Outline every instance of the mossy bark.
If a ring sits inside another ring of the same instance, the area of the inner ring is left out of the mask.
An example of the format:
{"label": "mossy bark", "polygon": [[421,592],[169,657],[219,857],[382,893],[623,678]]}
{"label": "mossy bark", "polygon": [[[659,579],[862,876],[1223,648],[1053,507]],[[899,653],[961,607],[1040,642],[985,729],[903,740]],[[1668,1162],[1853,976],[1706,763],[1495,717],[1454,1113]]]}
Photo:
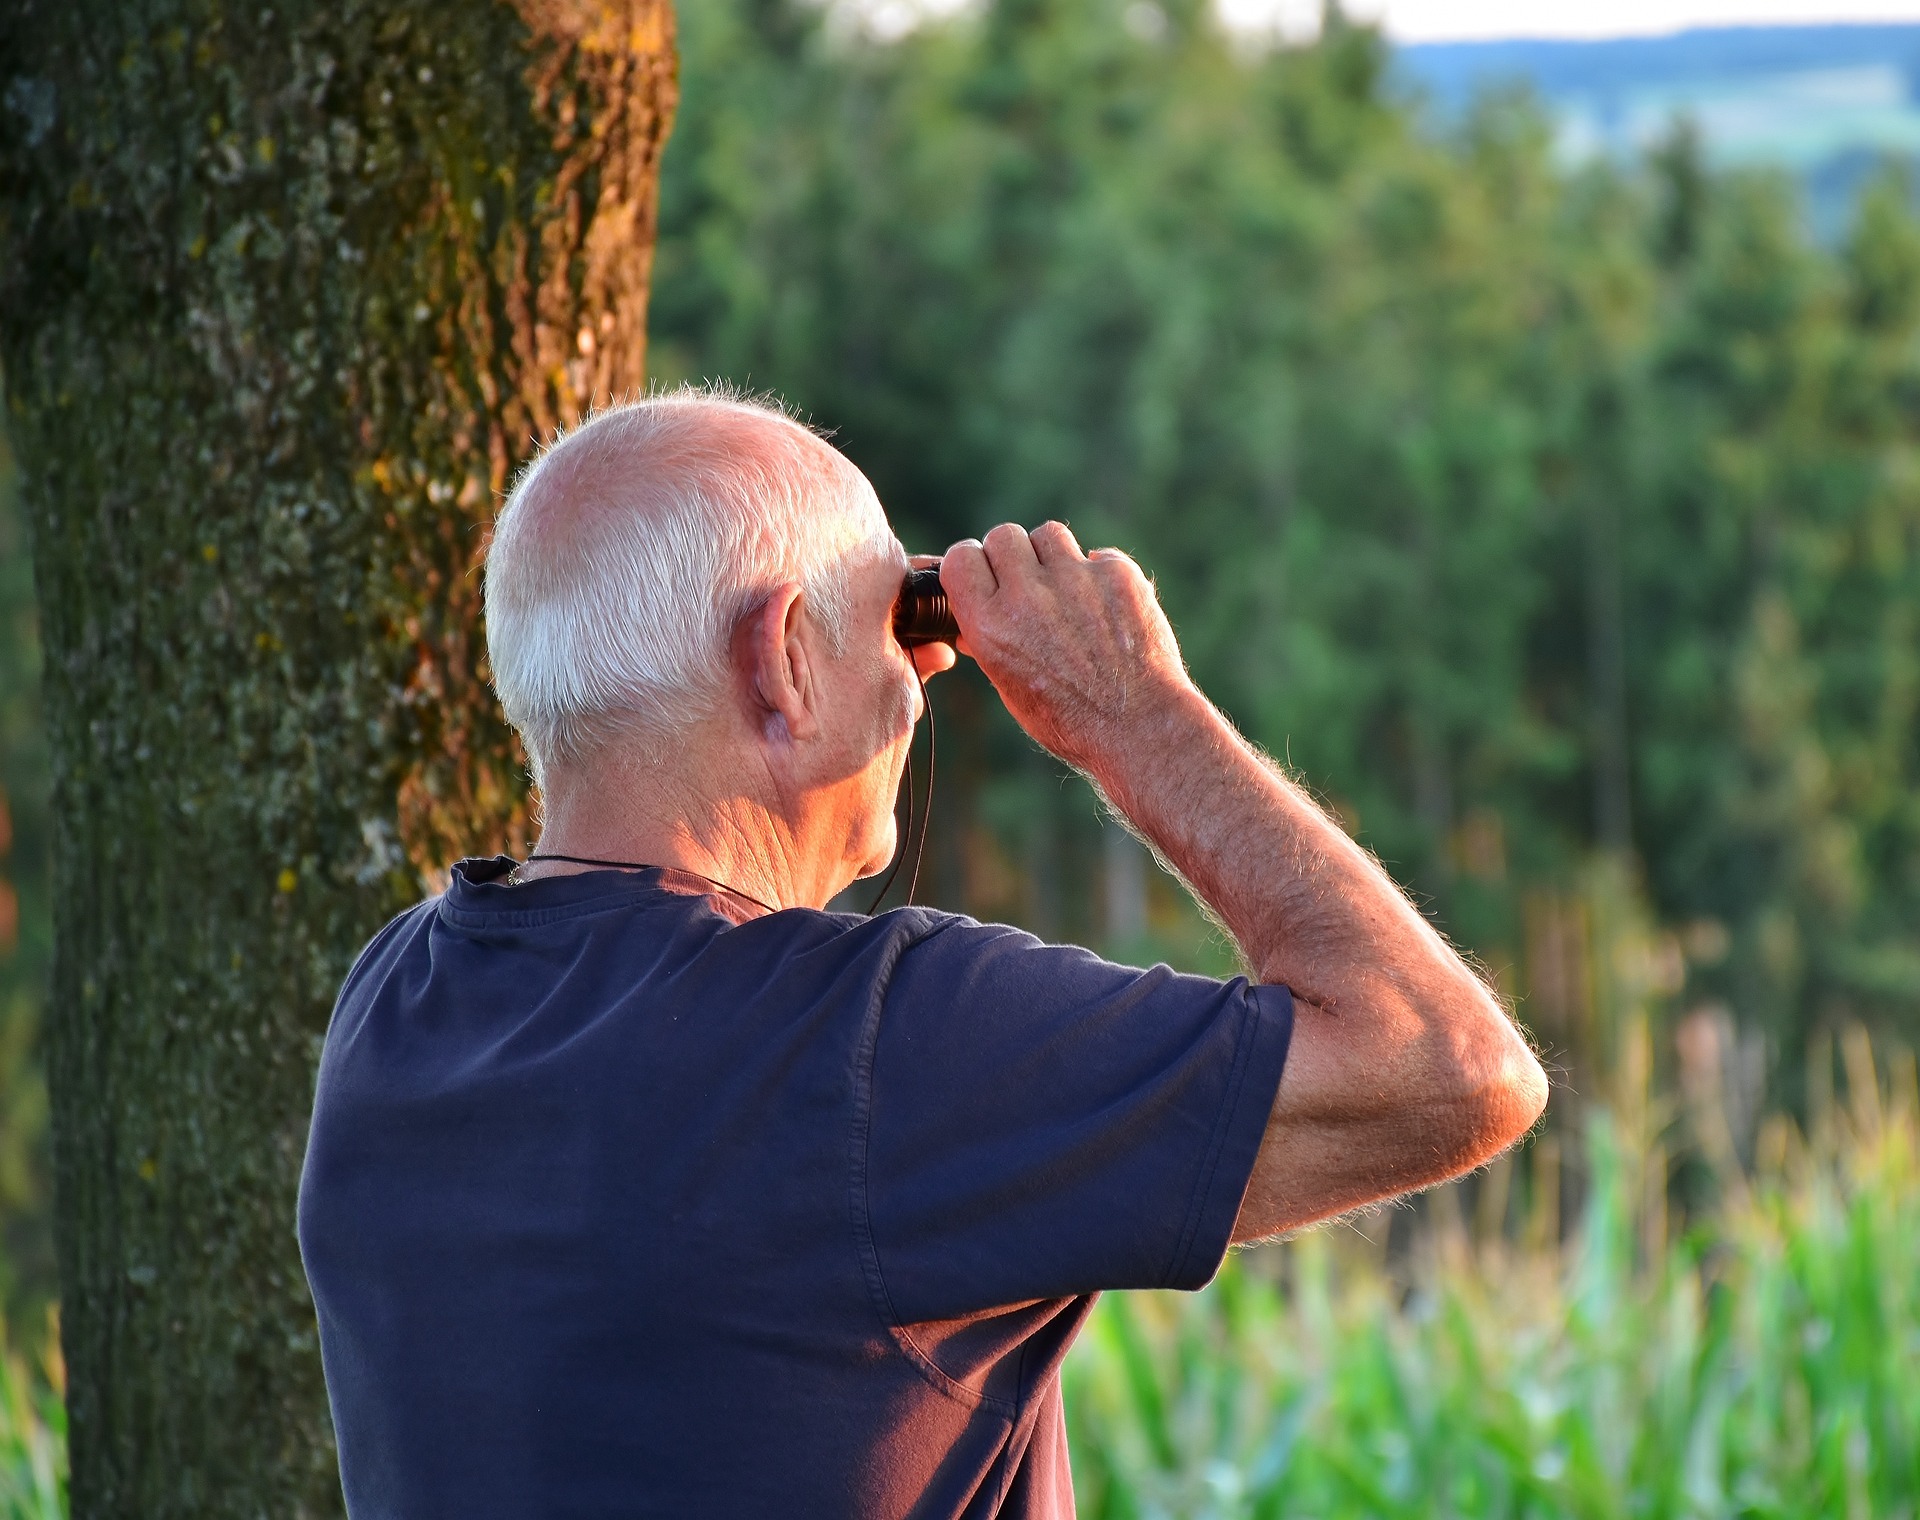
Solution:
{"label": "mossy bark", "polygon": [[48,1035],[76,1515],[160,1517],[326,1514],[341,1507],[313,1322],[294,1240],[294,1200],[317,1052],[335,991],[364,940],[456,854],[522,841],[521,770],[483,680],[476,566],[487,521],[533,438],[641,382],[657,164],[675,95],[668,0],[267,0],[13,0],[0,40],[0,339],[43,613],[55,816],[55,955]]}

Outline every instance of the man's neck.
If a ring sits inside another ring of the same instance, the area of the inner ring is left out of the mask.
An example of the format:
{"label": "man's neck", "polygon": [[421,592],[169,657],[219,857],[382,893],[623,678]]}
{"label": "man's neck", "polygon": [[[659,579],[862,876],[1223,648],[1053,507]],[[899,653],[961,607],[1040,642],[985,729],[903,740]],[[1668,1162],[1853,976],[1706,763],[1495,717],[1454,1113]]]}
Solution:
{"label": "man's neck", "polygon": [[666,825],[598,827],[576,819],[548,819],[523,877],[568,874],[593,868],[588,862],[625,866],[654,866],[680,870],[703,878],[771,908],[798,905],[806,896],[775,850],[730,848],[732,831],[695,831]]}
{"label": "man's neck", "polygon": [[[821,906],[837,887],[819,878],[821,853],[800,837],[792,822],[754,796],[710,797],[653,769],[626,766],[617,775],[563,777],[548,795],[536,855],[567,855],[589,860],[676,868],[698,875],[770,907]],[[534,861],[523,873],[526,878],[574,873],[591,867],[563,861]]]}

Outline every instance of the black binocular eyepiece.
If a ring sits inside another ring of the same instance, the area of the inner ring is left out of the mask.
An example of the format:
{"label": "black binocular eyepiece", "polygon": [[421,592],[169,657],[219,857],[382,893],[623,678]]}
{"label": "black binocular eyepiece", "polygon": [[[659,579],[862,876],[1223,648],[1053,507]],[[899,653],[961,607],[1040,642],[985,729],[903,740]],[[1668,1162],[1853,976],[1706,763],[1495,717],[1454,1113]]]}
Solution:
{"label": "black binocular eyepiece", "polygon": [[910,646],[934,642],[955,642],[960,631],[951,611],[947,596],[941,584],[939,563],[908,571],[893,613],[894,634],[902,645]]}

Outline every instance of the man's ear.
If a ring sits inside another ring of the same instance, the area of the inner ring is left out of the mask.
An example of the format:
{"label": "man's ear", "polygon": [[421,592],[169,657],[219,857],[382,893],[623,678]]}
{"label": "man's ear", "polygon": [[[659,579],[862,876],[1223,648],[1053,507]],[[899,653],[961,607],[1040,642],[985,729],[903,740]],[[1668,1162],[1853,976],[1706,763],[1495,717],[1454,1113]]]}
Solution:
{"label": "man's ear", "polygon": [[809,739],[818,732],[818,689],[812,655],[803,636],[803,591],[797,582],[785,582],[775,588],[758,608],[741,619],[735,627],[732,652],[735,668],[756,721],[761,725],[778,718],[793,739]]}

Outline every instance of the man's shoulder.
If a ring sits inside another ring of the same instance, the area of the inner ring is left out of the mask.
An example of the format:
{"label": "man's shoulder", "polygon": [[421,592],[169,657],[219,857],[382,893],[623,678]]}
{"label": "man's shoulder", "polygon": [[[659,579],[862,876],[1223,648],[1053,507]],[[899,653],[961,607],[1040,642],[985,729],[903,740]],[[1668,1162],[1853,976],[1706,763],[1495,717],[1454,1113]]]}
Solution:
{"label": "man's shoulder", "polygon": [[794,909],[777,916],[803,922],[825,936],[860,933],[917,939],[951,926],[979,926],[967,916],[923,905],[914,904],[872,914],[850,911]]}
{"label": "man's shoulder", "polygon": [[919,946],[931,951],[960,952],[1050,948],[1024,929],[1005,924],[981,921],[966,915],[917,904],[898,907],[873,915],[825,910],[789,910],[762,923],[788,922],[797,937],[820,944],[843,941],[850,947],[883,949],[896,953]]}
{"label": "man's shoulder", "polygon": [[765,937],[779,942],[786,953],[797,956],[819,953],[893,961],[908,949],[953,933],[980,929],[980,925],[966,916],[917,905],[875,914],[801,908],[785,910],[740,924],[730,932],[750,942]]}
{"label": "man's shoulder", "polygon": [[936,1004],[954,997],[1044,998],[1050,1000],[1096,998],[1125,985],[1171,980],[1213,986],[1209,979],[1178,976],[1162,964],[1149,969],[1112,962],[1084,946],[1046,941],[1018,926],[917,906],[897,909],[860,922],[887,959],[886,981],[893,993]]}
{"label": "man's shoulder", "polygon": [[441,896],[436,894],[399,911],[371,938],[358,954],[343,983],[343,991],[363,979],[369,971],[387,962],[409,942],[426,929],[441,901]]}
{"label": "man's shoulder", "polygon": [[1090,952],[1072,947],[1053,947],[1020,928],[926,906],[909,905],[873,915],[794,908],[731,927],[715,949],[753,952],[750,958],[763,965],[779,963],[805,982],[816,976],[857,976],[887,991],[935,1001],[979,986],[984,978],[1011,984],[1056,983],[1074,978],[1084,967],[1105,965]]}

